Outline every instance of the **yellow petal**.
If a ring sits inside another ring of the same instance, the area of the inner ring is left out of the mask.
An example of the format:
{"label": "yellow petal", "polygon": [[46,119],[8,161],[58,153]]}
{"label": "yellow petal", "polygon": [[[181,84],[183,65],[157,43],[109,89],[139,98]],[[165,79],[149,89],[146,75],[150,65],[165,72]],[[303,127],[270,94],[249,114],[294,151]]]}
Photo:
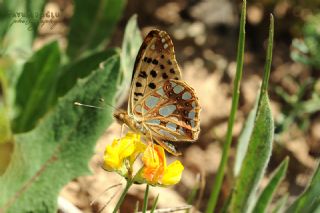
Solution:
{"label": "yellow petal", "polygon": [[107,145],[105,150],[104,157],[104,166],[107,170],[111,170],[116,169],[120,167],[121,167],[121,162],[118,153],[119,153],[117,143],[118,145],[119,140],[115,139],[111,145]]}
{"label": "yellow petal", "polygon": [[165,166],[165,154],[163,148],[160,146],[156,145],[152,144],[154,145],[149,145],[146,149],[143,154],[142,160],[146,168],[154,168],[161,167]]}
{"label": "yellow petal", "polygon": [[120,169],[123,165],[123,163],[124,159],[131,155],[133,153],[134,149],[134,138],[130,136],[126,136],[120,139],[115,139],[111,145],[107,145],[105,150],[104,157],[104,165],[105,169],[109,170],[116,170]]}
{"label": "yellow petal", "polygon": [[132,138],[128,137],[125,137],[120,140],[118,153],[120,158],[123,159],[131,155],[134,151],[134,140]]}
{"label": "yellow petal", "polygon": [[147,146],[140,140],[140,138],[139,136],[139,140],[136,140],[134,146],[134,151],[130,156],[130,165],[132,166],[134,163],[136,159],[139,155],[140,154],[144,152]]}
{"label": "yellow petal", "polygon": [[179,182],[181,178],[182,172],[184,169],[184,168],[181,162],[177,160],[176,160],[167,167],[165,169],[162,179],[161,184],[168,186],[169,185],[173,185]]}

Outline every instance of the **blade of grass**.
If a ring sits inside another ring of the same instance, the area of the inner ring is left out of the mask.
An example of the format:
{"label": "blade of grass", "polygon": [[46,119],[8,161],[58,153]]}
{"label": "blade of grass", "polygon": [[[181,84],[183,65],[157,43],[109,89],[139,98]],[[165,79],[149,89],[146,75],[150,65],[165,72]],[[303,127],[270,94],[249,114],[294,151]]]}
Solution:
{"label": "blade of grass", "polygon": [[267,207],[271,200],[273,194],[277,188],[279,184],[283,179],[285,176],[287,169],[289,160],[288,156],[286,159],[282,161],[282,162],[278,167],[272,176],[268,184],[264,189],[260,195],[255,205],[253,212],[258,213],[262,212],[261,213],[265,212]]}
{"label": "blade of grass", "polygon": [[149,188],[149,184],[146,184],[146,188],[144,198],[143,207],[142,212],[145,213],[146,213],[147,208],[148,204],[148,198]]}
{"label": "blade of grass", "polygon": [[216,176],[208,203],[206,213],[210,213],[214,211],[218,198],[222,183],[229,153],[230,148],[232,140],[232,133],[237,110],[238,106],[240,91],[240,82],[242,77],[243,65],[244,54],[245,38],[245,33],[246,11],[246,0],[243,0],[240,22],[240,27],[238,44],[237,57],[237,65],[233,91],[232,104],[228,125],[226,140],[223,147],[223,152],[222,157]]}
{"label": "blade of grass", "polygon": [[158,202],[159,196],[159,194],[158,194],[152,206],[150,213],[153,213],[155,210]]}

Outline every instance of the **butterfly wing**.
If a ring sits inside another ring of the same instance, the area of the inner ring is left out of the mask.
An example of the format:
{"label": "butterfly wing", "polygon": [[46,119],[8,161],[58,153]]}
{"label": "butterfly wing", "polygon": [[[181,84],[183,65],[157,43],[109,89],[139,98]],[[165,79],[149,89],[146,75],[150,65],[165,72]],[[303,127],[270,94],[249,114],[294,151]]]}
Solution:
{"label": "butterfly wing", "polygon": [[170,79],[164,82],[156,87],[155,91],[152,91],[139,101],[133,110],[143,118],[142,122],[151,132],[153,137],[156,139],[160,139],[170,141],[192,141],[197,140],[200,129],[199,115],[200,109],[199,103],[193,89],[183,81]]}
{"label": "butterfly wing", "polygon": [[193,89],[183,81],[181,81],[181,72],[176,60],[172,41],[166,32],[157,30],[152,30],[146,37],[141,46],[135,62],[128,107],[128,114],[136,121],[142,122],[145,128],[150,131],[152,139],[161,145],[169,152],[175,155],[181,154],[171,142],[182,141],[193,141],[197,139],[200,130],[199,117],[200,107],[196,96]]}
{"label": "butterfly wing", "polygon": [[133,74],[129,99],[128,110],[128,114],[138,119],[137,115],[133,110],[135,105],[151,91],[154,90],[159,83],[168,79],[174,79],[178,80],[181,79],[181,72],[175,58],[174,49],[172,41],[167,33],[163,31],[155,30],[151,30],[144,40],[141,46],[139,51],[135,62]]}

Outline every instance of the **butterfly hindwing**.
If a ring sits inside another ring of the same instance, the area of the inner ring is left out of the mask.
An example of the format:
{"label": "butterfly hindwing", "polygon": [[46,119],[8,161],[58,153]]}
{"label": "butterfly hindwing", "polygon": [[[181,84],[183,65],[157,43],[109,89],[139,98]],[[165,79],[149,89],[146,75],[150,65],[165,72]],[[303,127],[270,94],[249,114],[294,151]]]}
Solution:
{"label": "butterfly hindwing", "polygon": [[192,88],[182,81],[178,80],[168,80],[157,86],[156,90],[151,92],[138,103],[134,109],[138,113],[143,117],[143,121],[151,131],[153,136],[156,138],[160,138],[171,141],[193,141],[197,139],[199,131],[199,122],[198,115],[200,108],[197,98]]}

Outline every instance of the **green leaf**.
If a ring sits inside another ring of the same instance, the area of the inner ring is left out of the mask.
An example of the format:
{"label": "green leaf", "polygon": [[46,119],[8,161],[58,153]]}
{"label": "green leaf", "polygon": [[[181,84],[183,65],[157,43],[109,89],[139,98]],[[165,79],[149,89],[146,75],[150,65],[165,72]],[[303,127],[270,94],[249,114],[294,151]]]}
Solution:
{"label": "green leaf", "polygon": [[266,209],[272,198],[273,193],[274,193],[278,186],[285,176],[287,170],[288,164],[289,159],[287,157],[278,167],[272,176],[268,184],[264,189],[260,195],[255,205],[253,212],[258,213],[262,213],[266,212]]}
{"label": "green leaf", "polygon": [[87,76],[94,70],[98,68],[100,63],[104,61],[112,56],[118,52],[119,52],[118,49],[110,49],[108,50],[96,53],[80,59],[76,61],[69,64],[62,68],[61,74],[58,79],[59,84],[57,88],[57,97],[61,97],[65,94],[74,86],[76,82],[79,78],[83,78]]}
{"label": "green leaf", "polygon": [[254,199],[258,184],[260,181],[264,173],[271,154],[272,147],[273,133],[273,123],[272,116],[270,108],[269,100],[266,93],[261,97],[259,103],[260,107],[258,108],[255,121],[255,125],[251,136],[247,152],[245,157],[243,161],[241,169],[236,181],[235,185],[235,189],[233,192],[231,203],[231,212],[248,212],[249,204]]}
{"label": "green leaf", "polygon": [[0,211],[11,213],[20,212],[57,212],[57,197],[60,190],[63,186],[71,180],[79,176],[89,174],[88,161],[92,156],[94,147],[97,140],[103,133],[107,127],[112,121],[112,110],[109,108],[105,110],[97,110],[89,108],[78,107],[73,104],[77,100],[83,102],[95,104],[96,97],[100,96],[110,103],[114,103],[114,96],[119,78],[119,68],[120,66],[119,55],[115,55],[104,63],[104,67],[99,69],[91,74],[85,79],[79,80],[73,89],[62,98],[61,98],[56,106],[39,124],[35,129],[27,133],[22,134],[15,136],[15,148],[11,163],[4,175],[0,177],[0,186],[1,190],[0,203]]}
{"label": "green leaf", "polygon": [[33,55],[24,66],[23,71],[16,85],[16,95],[15,104],[19,111],[13,123],[13,131],[16,133],[24,132],[32,129],[36,124],[39,118],[41,118],[51,105],[54,97],[57,78],[59,76],[60,52],[57,42],[53,42],[45,46]]}
{"label": "green leaf", "polygon": [[229,211],[235,213],[240,212],[251,212],[254,203],[256,198],[256,192],[260,181],[264,174],[271,155],[274,130],[274,126],[267,90],[270,73],[272,56],[273,36],[274,23],[272,15],[270,18],[270,25],[268,45],[264,75],[259,98],[257,111],[256,113],[254,127],[250,138],[249,145],[238,176],[235,185],[232,195]]}
{"label": "green leaf", "polygon": [[260,94],[257,94],[257,97],[253,108],[250,112],[246,121],[243,128],[238,140],[237,146],[235,163],[234,168],[234,175],[235,177],[238,176],[244,158],[246,154],[250,138],[251,135],[254,127],[256,112],[257,112],[258,102]]}
{"label": "green leaf", "polygon": [[103,48],[106,44],[106,42],[110,37],[115,27],[117,22],[121,16],[125,4],[125,0],[110,0],[88,1],[75,0],[74,3],[75,8],[70,27],[70,31],[68,35],[68,46],[67,51],[68,55],[72,58],[77,58],[82,55],[85,51],[89,50],[93,50],[97,48]]}
{"label": "green leaf", "polygon": [[318,163],[317,169],[314,174],[311,181],[306,189],[294,202],[286,211],[288,213],[296,213],[300,212],[307,213],[319,212],[320,208],[320,163]]}
{"label": "green leaf", "polygon": [[140,31],[137,25],[137,15],[133,15],[129,20],[126,26],[122,45],[121,58],[122,75],[121,78],[122,78],[121,83],[121,88],[117,93],[117,104],[122,104],[127,96],[124,94],[127,94],[130,87],[130,83],[132,78],[132,74],[134,67],[135,60],[142,42],[142,37],[141,39]]}

